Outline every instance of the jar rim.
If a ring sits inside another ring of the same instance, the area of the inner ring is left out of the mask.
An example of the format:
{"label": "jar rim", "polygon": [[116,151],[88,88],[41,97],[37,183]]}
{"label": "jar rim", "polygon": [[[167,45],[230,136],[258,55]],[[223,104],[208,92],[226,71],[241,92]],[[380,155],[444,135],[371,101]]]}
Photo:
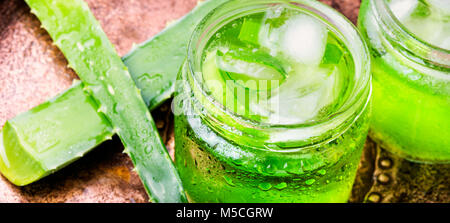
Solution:
{"label": "jar rim", "polygon": [[[386,35],[399,46],[408,54],[406,56],[414,61],[424,65],[432,65],[439,68],[450,69],[450,49],[445,49],[428,42],[417,36],[406,27],[395,15],[389,6],[388,0],[381,0],[379,1],[371,1],[375,3],[372,4],[373,10],[376,15],[375,18],[379,19],[378,23],[381,23]],[[404,41],[406,39],[409,41]]]}
{"label": "jar rim", "polygon": [[[297,129],[301,128],[307,130],[312,127],[321,125],[328,126],[333,122],[335,127],[341,127],[345,122],[345,127],[338,133],[327,139],[325,143],[333,140],[346,132],[349,128],[359,117],[364,111],[368,105],[371,97],[371,89],[370,60],[369,51],[367,46],[356,27],[346,18],[338,12],[322,3],[310,0],[256,0],[249,2],[244,2],[235,0],[231,0],[215,9],[206,16],[197,26],[190,40],[188,48],[187,68],[196,88],[200,89],[202,95],[222,111],[226,115],[231,117],[239,123],[245,126],[260,130],[277,129]],[[207,35],[207,33],[220,23],[214,20],[219,19],[244,11],[245,7],[234,7],[234,11],[228,11],[224,14],[219,13],[222,9],[237,3],[250,7],[247,11],[250,11],[252,6],[260,6],[269,7],[275,4],[286,4],[299,10],[306,11],[318,18],[325,21],[331,31],[337,35],[345,44],[353,57],[355,82],[351,88],[352,92],[344,104],[336,111],[328,117],[322,120],[308,123],[284,124],[275,124],[258,122],[229,111],[213,97],[207,93],[201,81],[197,78],[196,72],[201,72],[201,61],[203,49],[200,43]],[[200,52],[200,56],[195,53]]]}

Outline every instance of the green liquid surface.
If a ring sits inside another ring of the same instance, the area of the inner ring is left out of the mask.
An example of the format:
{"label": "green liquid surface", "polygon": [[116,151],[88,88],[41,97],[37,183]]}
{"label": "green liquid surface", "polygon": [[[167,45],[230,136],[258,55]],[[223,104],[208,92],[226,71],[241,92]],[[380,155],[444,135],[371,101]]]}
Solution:
{"label": "green liquid surface", "polygon": [[335,34],[329,30],[326,24],[311,15],[282,7],[276,7],[266,11],[252,14],[236,19],[222,27],[212,36],[204,51],[201,77],[212,97],[230,112],[254,121],[271,124],[297,124],[321,121],[326,119],[340,108],[348,95],[348,86],[352,84],[353,60],[347,48]]}

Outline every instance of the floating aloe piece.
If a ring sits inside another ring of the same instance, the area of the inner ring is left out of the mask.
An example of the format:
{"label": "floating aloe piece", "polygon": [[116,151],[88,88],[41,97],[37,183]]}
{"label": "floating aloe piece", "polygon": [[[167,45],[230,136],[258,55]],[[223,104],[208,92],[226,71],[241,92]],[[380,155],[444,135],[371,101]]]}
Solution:
{"label": "floating aloe piece", "polygon": [[[20,186],[26,185],[36,181],[68,165],[107,139],[113,134],[111,125],[101,113],[97,113],[97,108],[88,102],[94,100],[83,91],[83,84],[77,83],[73,87],[45,103],[8,121],[0,134],[0,172],[13,183]],[[123,59],[137,85],[142,91],[142,95],[149,108],[153,109],[170,97],[174,90],[173,86],[179,69],[186,55],[187,42],[196,25],[206,14],[227,0],[210,0],[201,4],[189,14],[128,54]],[[28,151],[44,151],[54,157],[60,157],[52,160],[50,166],[45,160],[41,159],[39,153],[32,153]],[[41,128],[42,120],[56,124],[50,128]],[[31,129],[27,126],[35,126]]]}
{"label": "floating aloe piece", "polygon": [[238,38],[242,41],[248,43],[256,45],[259,45],[258,38],[261,26],[262,26],[262,19],[245,18],[243,22],[241,30]]}
{"label": "floating aloe piece", "polygon": [[324,56],[322,60],[322,64],[326,65],[329,64],[336,65],[334,64],[339,64],[343,56],[343,51],[336,45],[332,43],[328,43],[326,46],[325,52]]}
{"label": "floating aloe piece", "polygon": [[86,89],[92,96],[99,108],[98,112],[104,113],[114,128],[113,132],[118,134],[124,145],[125,151],[130,157],[150,197],[153,202],[187,202],[179,176],[158,133],[151,115],[126,67],[103,31],[100,25],[90,11],[88,6],[83,0],[49,0],[45,1],[35,0],[26,0],[32,11],[40,20],[43,26],[48,32],[67,59],[70,65],[76,72],[82,81]]}
{"label": "floating aloe piece", "polygon": [[[282,81],[285,77],[287,75],[280,62],[270,55],[256,52],[251,55],[243,51],[239,51],[224,53],[217,51],[216,63],[218,68],[225,80],[242,81],[245,88],[252,90],[267,90],[268,85],[264,88],[260,86],[258,81],[270,81],[275,80]],[[250,79],[253,84],[246,85]]]}

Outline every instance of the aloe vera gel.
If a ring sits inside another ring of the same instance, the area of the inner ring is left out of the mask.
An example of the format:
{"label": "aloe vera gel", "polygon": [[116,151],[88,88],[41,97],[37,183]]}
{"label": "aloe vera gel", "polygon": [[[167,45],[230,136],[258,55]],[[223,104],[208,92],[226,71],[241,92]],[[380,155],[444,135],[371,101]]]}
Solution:
{"label": "aloe vera gel", "polygon": [[368,51],[352,24],[334,10],[316,1],[295,1],[257,0],[253,1],[232,1],[216,9],[201,22],[191,40],[187,60],[180,73],[174,101],[176,150],[175,162],[190,200],[194,202],[344,202],[348,200],[359,160],[369,127],[368,121],[371,89]]}
{"label": "aloe vera gel", "polygon": [[445,0],[408,0],[370,1],[366,0],[362,4],[358,24],[364,36],[369,44],[372,56],[372,66],[374,91],[373,110],[373,119],[371,127],[371,137],[381,144],[391,152],[413,161],[427,163],[450,163],[450,157],[450,4]]}

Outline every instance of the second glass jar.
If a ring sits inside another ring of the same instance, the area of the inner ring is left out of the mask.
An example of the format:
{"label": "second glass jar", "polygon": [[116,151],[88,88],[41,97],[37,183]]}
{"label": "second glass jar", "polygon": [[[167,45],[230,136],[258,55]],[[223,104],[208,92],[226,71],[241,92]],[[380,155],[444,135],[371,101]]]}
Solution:
{"label": "second glass jar", "polygon": [[361,7],[358,25],[368,43],[372,57],[373,84],[374,88],[373,109],[373,120],[371,126],[371,137],[385,148],[394,153],[411,161],[425,163],[450,163],[450,50],[439,47],[450,47],[450,11],[443,5],[435,4],[444,1],[392,0],[363,0]]}

